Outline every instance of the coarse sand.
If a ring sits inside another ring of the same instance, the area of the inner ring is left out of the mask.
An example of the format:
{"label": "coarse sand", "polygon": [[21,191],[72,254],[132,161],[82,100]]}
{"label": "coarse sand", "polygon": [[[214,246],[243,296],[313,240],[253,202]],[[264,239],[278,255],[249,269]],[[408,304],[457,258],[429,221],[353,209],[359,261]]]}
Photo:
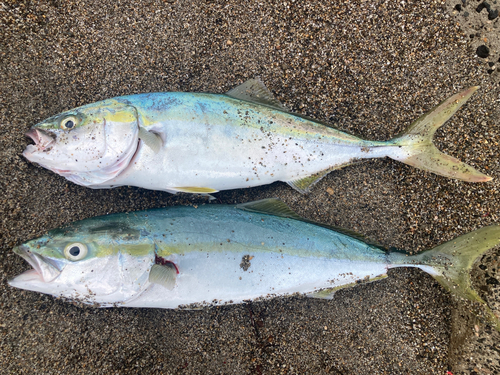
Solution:
{"label": "coarse sand", "polygon": [[[89,190],[24,160],[22,152],[31,141],[24,136],[29,127],[45,118],[71,108],[118,95],[160,91],[225,92],[248,79],[258,76],[289,109],[320,119],[368,139],[387,140],[405,129],[414,119],[454,93],[475,84],[482,87],[452,119],[435,134],[437,147],[495,178],[492,182],[472,184],[433,175],[387,159],[371,160],[332,172],[304,196],[282,183],[250,189],[221,192],[212,204],[241,202],[278,196],[304,217],[358,231],[388,246],[418,252],[499,220],[500,152],[500,38],[497,0],[399,1],[388,0],[324,1],[124,0],[26,1],[6,0],[0,4],[0,206],[0,374],[123,374],[127,373],[244,374],[447,374],[500,374],[500,334],[472,314],[476,306],[455,299],[427,274],[416,269],[395,269],[385,280],[339,291],[331,301],[294,297],[191,311],[148,309],[97,309],[64,302],[49,296],[9,288],[7,280],[30,267],[11,252],[12,247],[69,222],[104,214],[183,204],[208,204],[205,198],[125,187],[112,190]],[[496,313],[500,313],[499,249],[487,255],[473,277]]]}

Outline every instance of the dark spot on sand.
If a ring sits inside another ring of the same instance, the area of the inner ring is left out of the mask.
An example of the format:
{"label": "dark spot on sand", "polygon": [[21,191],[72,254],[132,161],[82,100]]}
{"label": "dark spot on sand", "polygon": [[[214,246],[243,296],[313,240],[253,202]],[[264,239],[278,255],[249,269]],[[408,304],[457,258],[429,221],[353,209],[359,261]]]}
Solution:
{"label": "dark spot on sand", "polygon": [[478,47],[476,51],[477,56],[481,58],[487,58],[489,55],[489,49],[486,45],[482,45]]}

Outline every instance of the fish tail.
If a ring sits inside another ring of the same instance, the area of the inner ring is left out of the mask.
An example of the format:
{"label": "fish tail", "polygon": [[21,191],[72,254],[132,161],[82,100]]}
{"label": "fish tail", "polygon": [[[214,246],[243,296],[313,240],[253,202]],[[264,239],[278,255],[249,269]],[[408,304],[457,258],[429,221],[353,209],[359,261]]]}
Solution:
{"label": "fish tail", "polygon": [[474,302],[478,302],[484,306],[488,319],[497,330],[500,331],[500,319],[491,310],[486,303],[473,288],[470,275],[470,272],[475,261],[490,249],[500,244],[500,224],[495,224],[466,234],[415,256],[406,258],[416,265],[424,265],[423,269],[426,270],[425,265],[430,266],[434,272],[430,272],[437,281],[454,295],[467,299]]}
{"label": "fish tail", "polygon": [[433,137],[437,129],[443,125],[472,95],[479,87],[474,86],[450,97],[412,123],[404,133],[390,141],[401,147],[401,152],[393,155],[388,156],[409,165],[447,177],[472,182],[485,182],[493,179],[468,165],[449,155],[447,155],[439,151],[432,142]]}

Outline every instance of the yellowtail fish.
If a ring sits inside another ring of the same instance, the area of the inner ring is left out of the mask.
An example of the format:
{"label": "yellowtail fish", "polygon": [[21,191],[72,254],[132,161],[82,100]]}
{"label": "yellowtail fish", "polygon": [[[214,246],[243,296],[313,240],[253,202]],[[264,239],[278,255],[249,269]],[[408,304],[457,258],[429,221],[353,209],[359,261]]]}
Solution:
{"label": "yellowtail fish", "polygon": [[368,141],[340,131],[315,120],[289,112],[274,97],[261,81],[252,79],[224,94],[188,93],[179,92],[142,94],[118,97],[83,106],[52,117],[32,127],[27,134],[35,143],[27,147],[23,154],[29,160],[65,177],[74,183],[93,188],[109,188],[126,185],[155,190],[208,194],[227,189],[244,188],[284,181],[301,193],[305,193],[326,174],[361,159],[387,157],[439,175],[471,182],[485,182],[491,178],[454,158],[439,151],[431,142],[435,131],[448,120],[478,88],[472,87],[454,95],[414,122],[404,134],[388,141]]}
{"label": "yellowtail fish", "polygon": [[276,198],[233,206],[208,205],[197,208],[180,206],[139,212],[116,214],[84,220],[50,232],[15,248],[14,252],[24,258],[33,268],[10,280],[11,286],[67,298],[104,307],[111,306],[165,308],[194,308],[214,304],[228,304],[300,293],[320,298],[330,298],[336,289],[352,286],[361,280],[372,281],[385,277],[388,269],[394,267],[417,267],[428,273],[453,294],[483,303],[493,324],[499,329],[499,322],[472,287],[469,272],[474,261],[489,249],[500,243],[500,225],[494,225],[477,230],[417,255],[407,256],[403,253],[387,251],[362,239],[360,235],[337,228],[327,227],[303,219]]}

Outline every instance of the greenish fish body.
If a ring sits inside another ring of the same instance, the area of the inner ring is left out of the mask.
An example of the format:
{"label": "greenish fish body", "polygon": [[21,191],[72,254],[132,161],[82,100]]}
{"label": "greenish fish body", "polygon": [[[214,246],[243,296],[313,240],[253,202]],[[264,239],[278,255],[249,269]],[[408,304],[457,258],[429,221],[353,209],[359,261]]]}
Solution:
{"label": "greenish fish body", "polygon": [[403,135],[386,142],[364,140],[305,117],[287,111],[260,81],[251,80],[225,94],[183,93],[179,92],[142,94],[113,98],[74,109],[52,117],[34,126],[27,134],[36,144],[28,146],[24,152],[26,158],[47,168],[78,184],[94,188],[108,188],[125,185],[172,192],[211,193],[221,190],[250,187],[283,180],[302,193],[306,191],[330,171],[343,167],[361,159],[387,157],[448,177],[477,182],[488,181],[489,177],[452,157],[439,152],[432,143],[434,133],[473,93],[478,87],[473,87],[453,96],[414,122]]}
{"label": "greenish fish body", "polygon": [[233,303],[301,293],[321,297],[329,297],[335,289],[351,286],[362,280],[372,281],[386,276],[388,268],[404,266],[417,267],[429,273],[452,292],[466,298],[482,301],[471,287],[468,271],[476,258],[500,242],[500,226],[494,225],[466,235],[415,256],[394,252],[390,253],[353,235],[301,219],[283,203],[274,198],[235,206],[208,205],[199,207],[176,207],[112,215],[84,220],[50,232],[45,236],[16,247],[14,251],[28,261],[34,268],[8,281],[12,286],[68,298],[104,307],[113,306],[171,308]]}

